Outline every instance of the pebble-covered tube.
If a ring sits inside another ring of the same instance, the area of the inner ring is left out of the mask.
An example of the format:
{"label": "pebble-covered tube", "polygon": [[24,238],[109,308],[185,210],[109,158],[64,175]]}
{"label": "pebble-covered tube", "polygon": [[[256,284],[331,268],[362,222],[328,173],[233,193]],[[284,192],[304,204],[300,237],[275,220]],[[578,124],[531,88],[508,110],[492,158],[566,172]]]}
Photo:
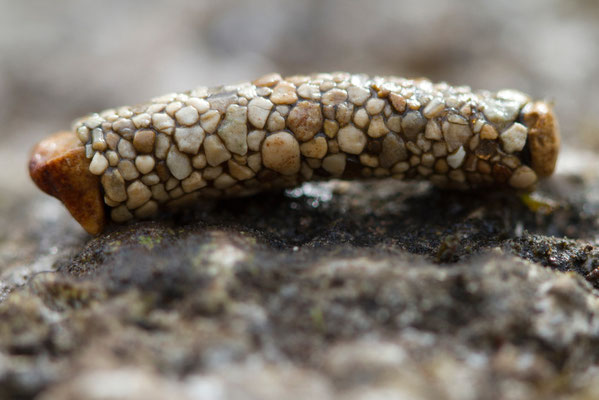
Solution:
{"label": "pebble-covered tube", "polygon": [[41,189],[61,199],[88,232],[97,234],[104,226],[104,210],[111,220],[118,222],[154,216],[162,207],[186,205],[200,197],[242,196],[274,188],[292,187],[309,180],[364,178],[426,179],[439,186],[464,189],[488,186],[531,190],[539,178],[552,174],[559,149],[559,134],[551,106],[514,90],[472,92],[468,86],[456,87],[423,79],[414,80],[396,77],[373,77],[338,72],[282,78],[279,74],[269,74],[251,82],[211,88],[201,87],[187,92],[167,94],[140,105],[107,110],[87,116],[75,122],[73,130],[43,141],[36,148],[30,164],[31,175]]}

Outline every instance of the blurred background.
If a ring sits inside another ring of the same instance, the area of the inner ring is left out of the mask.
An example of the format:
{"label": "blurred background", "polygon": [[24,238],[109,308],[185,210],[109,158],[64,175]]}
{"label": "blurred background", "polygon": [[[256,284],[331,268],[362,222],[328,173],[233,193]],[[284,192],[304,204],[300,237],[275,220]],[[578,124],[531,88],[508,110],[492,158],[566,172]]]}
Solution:
{"label": "blurred background", "polygon": [[248,80],[272,71],[288,74],[336,70],[409,76],[423,76],[484,89],[517,88],[538,98],[554,99],[566,145],[598,148],[599,102],[599,2],[592,0],[449,1],[441,0],[408,1],[386,0],[354,1],[345,0],[165,1],[0,0],[0,187],[4,193],[27,195],[36,191],[28,178],[26,168],[28,153],[35,142],[49,133],[69,127],[72,120],[83,114],[115,106],[140,102],[158,94],[189,89],[198,85],[213,85]]}

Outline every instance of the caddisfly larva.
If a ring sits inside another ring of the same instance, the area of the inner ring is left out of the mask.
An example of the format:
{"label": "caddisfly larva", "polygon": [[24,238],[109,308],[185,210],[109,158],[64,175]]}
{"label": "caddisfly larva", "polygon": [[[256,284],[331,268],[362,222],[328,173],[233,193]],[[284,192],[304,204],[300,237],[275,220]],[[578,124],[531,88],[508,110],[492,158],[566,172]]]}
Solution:
{"label": "caddisfly larva", "polygon": [[182,205],[201,197],[242,196],[269,189],[292,187],[309,180],[393,177],[399,179],[427,179],[437,185],[462,189],[489,186],[530,190],[540,177],[553,173],[559,147],[559,135],[555,118],[550,105],[514,90],[472,92],[468,87],[456,87],[423,79],[414,80],[396,77],[371,77],[338,72],[282,78],[279,74],[269,74],[249,83],[211,88],[201,87],[187,92],[164,95],[144,104],[108,110],[76,120],[72,131],[59,133],[38,144],[30,162],[30,175],[41,189],[63,201],[71,213],[89,233],[96,234],[103,229],[107,215],[116,222],[154,216],[162,207]]}

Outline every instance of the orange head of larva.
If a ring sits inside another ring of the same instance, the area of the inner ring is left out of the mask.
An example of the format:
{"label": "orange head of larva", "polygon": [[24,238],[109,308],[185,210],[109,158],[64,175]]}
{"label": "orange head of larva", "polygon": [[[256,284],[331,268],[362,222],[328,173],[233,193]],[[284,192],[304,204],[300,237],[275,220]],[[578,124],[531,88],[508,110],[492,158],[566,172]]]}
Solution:
{"label": "orange head of larva", "polygon": [[90,161],[85,154],[85,149],[73,132],[64,131],[55,134],[39,142],[34,148],[29,163],[29,170],[31,178],[41,190],[61,200],[71,214],[89,234],[95,234],[100,233],[105,224],[105,216],[104,205],[101,193],[99,177],[92,174],[89,170]]}
{"label": "orange head of larva", "polygon": [[528,128],[528,133],[527,146],[530,158],[530,166],[539,177],[545,177],[551,175],[555,168],[560,146],[560,135],[557,120],[550,104],[543,101],[535,101],[527,104],[522,111],[522,119],[524,123]]}

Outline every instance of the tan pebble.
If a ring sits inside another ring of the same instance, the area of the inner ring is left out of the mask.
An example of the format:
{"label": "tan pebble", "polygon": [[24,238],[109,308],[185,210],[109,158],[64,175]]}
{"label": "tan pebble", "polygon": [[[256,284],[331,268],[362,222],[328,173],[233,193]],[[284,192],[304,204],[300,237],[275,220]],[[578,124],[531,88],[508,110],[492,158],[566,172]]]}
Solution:
{"label": "tan pebble", "polygon": [[276,104],[294,104],[297,100],[297,95],[295,91],[295,87],[291,82],[281,81],[274,87],[273,92],[270,97],[270,101]]}
{"label": "tan pebble", "polygon": [[398,133],[401,131],[401,117],[398,115],[393,115],[387,119],[387,127],[392,131]]}
{"label": "tan pebble", "polygon": [[153,217],[154,216],[158,213],[158,204],[154,201],[149,201],[134,211],[135,215],[135,216],[140,219],[144,219]]}
{"label": "tan pebble", "polygon": [[81,142],[81,143],[85,144],[89,141],[90,137],[90,129],[84,126],[79,126],[77,129],[77,136]]}
{"label": "tan pebble", "polygon": [[225,173],[224,173],[219,176],[219,177],[215,179],[213,184],[216,189],[225,189],[230,187],[234,185],[237,181],[229,175]]}
{"label": "tan pebble", "polygon": [[92,174],[97,175],[101,175],[108,167],[108,161],[105,156],[101,153],[97,152],[93,157],[89,167],[89,170]]}
{"label": "tan pebble", "polygon": [[252,169],[246,166],[237,163],[232,160],[228,160],[228,169],[231,176],[238,180],[243,181],[252,178],[255,174]]}
{"label": "tan pebble", "polygon": [[344,126],[351,122],[353,111],[353,105],[346,102],[341,104],[337,106],[336,115],[336,119],[340,125],[340,126]]}
{"label": "tan pebble", "polygon": [[334,81],[329,79],[325,79],[320,85],[320,90],[324,92],[328,91],[328,90],[332,89],[336,86]]}
{"label": "tan pebble", "polygon": [[181,125],[188,126],[194,125],[199,119],[199,114],[195,107],[190,106],[186,106],[179,109],[175,114],[175,118],[177,122]]}
{"label": "tan pebble", "polygon": [[191,163],[188,156],[178,150],[176,146],[171,146],[167,156],[166,162],[171,174],[176,178],[180,180],[184,179],[190,174],[192,170]]}
{"label": "tan pebble", "polygon": [[129,211],[125,205],[121,205],[111,210],[111,219],[116,222],[118,223],[122,223],[132,219],[134,217],[133,216],[130,211]]}
{"label": "tan pebble", "polygon": [[379,166],[379,161],[377,157],[375,156],[370,154],[364,153],[359,156],[360,163],[365,166],[375,168]]}
{"label": "tan pebble", "polygon": [[143,174],[147,174],[153,170],[155,165],[155,161],[153,157],[149,155],[141,155],[136,157],[135,161],[135,165],[138,171]]}
{"label": "tan pebble", "polygon": [[511,155],[509,155],[502,158],[501,162],[507,166],[512,169],[516,169],[520,164],[520,161],[518,157]]}
{"label": "tan pebble", "polygon": [[209,165],[214,166],[218,165],[225,161],[229,160],[231,157],[231,153],[227,149],[223,143],[218,136],[214,135],[210,135],[205,139],[204,144],[204,149],[207,161]]}
{"label": "tan pebble", "polygon": [[260,97],[256,97],[249,102],[248,107],[248,119],[252,125],[260,129],[264,128],[265,125],[271,110],[273,106],[273,103],[267,99]]}
{"label": "tan pebble", "polygon": [[275,109],[281,116],[285,117],[289,114],[290,108],[290,106],[286,105],[279,105],[275,107]]}
{"label": "tan pebble", "polygon": [[134,146],[128,141],[123,139],[119,142],[118,147],[118,152],[122,158],[132,159],[136,157],[136,152]]}
{"label": "tan pebble", "polygon": [[150,126],[151,122],[151,118],[150,114],[146,113],[142,113],[132,117],[132,121],[136,128],[146,128]]}
{"label": "tan pebble", "polygon": [[363,87],[357,86],[351,86],[347,89],[348,97],[349,101],[356,105],[360,106],[364,104],[371,94],[370,90]]}
{"label": "tan pebble", "polygon": [[272,112],[268,119],[266,128],[270,131],[273,132],[285,129],[285,126],[286,122],[284,117],[280,115],[280,113],[276,111],[275,111],[273,112]]}
{"label": "tan pebble", "polygon": [[137,130],[133,139],[133,145],[138,152],[143,153],[150,153],[154,150],[155,135],[155,131],[147,129]]}
{"label": "tan pebble", "polygon": [[118,164],[118,169],[122,176],[125,180],[130,181],[138,178],[139,176],[139,172],[132,161],[130,160],[121,160]]}
{"label": "tan pebble", "polygon": [[420,162],[421,160],[419,155],[412,155],[409,160],[410,165],[412,166],[416,166],[420,165]]}
{"label": "tan pebble", "polygon": [[348,125],[348,126],[341,128],[338,133],[337,138],[339,145],[340,149],[344,152],[351,154],[360,154],[363,150],[367,140],[366,137],[362,131],[353,125]]}
{"label": "tan pebble", "polygon": [[419,132],[423,132],[426,125],[428,121],[417,111],[410,111],[403,117],[402,122],[402,129],[405,136],[408,140],[415,140]]}
{"label": "tan pebble", "polygon": [[106,157],[108,161],[110,166],[113,167],[117,165],[119,161],[119,157],[117,152],[110,150],[106,152]]}
{"label": "tan pebble", "polygon": [[388,97],[392,105],[398,113],[402,114],[405,111],[406,107],[406,101],[404,97],[396,93],[391,92]]}
{"label": "tan pebble", "polygon": [[263,86],[270,87],[274,86],[275,85],[282,80],[282,78],[280,74],[276,73],[270,73],[265,75],[264,75],[252,82],[255,85],[259,87]]}
{"label": "tan pebble", "polygon": [[134,124],[130,119],[126,118],[120,118],[112,124],[112,129],[117,132],[121,134],[121,136],[125,137],[126,135],[130,135],[131,133],[135,131],[136,128]]}
{"label": "tan pebble", "polygon": [[448,172],[449,170],[449,166],[446,161],[445,159],[438,159],[435,163],[434,170],[435,168],[435,171],[441,174],[444,174]]}
{"label": "tan pebble", "polygon": [[196,169],[203,169],[207,164],[206,157],[204,153],[200,153],[192,158],[192,166]]}
{"label": "tan pebble", "polygon": [[146,175],[141,178],[142,182],[148,186],[151,186],[159,183],[161,181],[160,180],[159,176],[155,173],[151,173]]}
{"label": "tan pebble", "polygon": [[461,145],[455,152],[447,156],[447,162],[449,166],[455,169],[456,169],[462,165],[465,155],[466,154],[464,149]]}
{"label": "tan pebble", "polygon": [[232,103],[227,109],[225,117],[218,129],[218,135],[222,140],[229,151],[236,154],[243,155],[247,153],[247,107],[243,107]]}
{"label": "tan pebble", "polygon": [[180,110],[183,105],[184,104],[179,101],[172,101],[174,102],[168,104],[164,110],[169,115],[172,117],[174,117],[176,112]]}
{"label": "tan pebble", "polygon": [[434,156],[438,158],[439,157],[445,156],[447,153],[447,147],[445,143],[446,142],[434,142],[432,146],[432,151]]}
{"label": "tan pebble", "polygon": [[339,129],[339,125],[338,122],[328,119],[324,121],[324,125],[323,130],[325,134],[326,135],[330,138],[335,138]]}
{"label": "tan pebble", "polygon": [[261,155],[260,153],[257,153],[250,155],[247,160],[247,163],[250,168],[256,173],[262,168],[262,160]]}
{"label": "tan pebble", "polygon": [[233,104],[237,104],[238,100],[239,100],[235,93],[221,92],[207,98],[210,105],[211,110],[219,112],[220,115],[224,114],[226,110],[229,106]]}
{"label": "tan pebble", "polygon": [[465,124],[450,123],[448,120],[443,123],[442,129],[446,144],[449,152],[452,152],[456,150],[461,146],[467,143],[472,135],[472,131],[471,131],[469,126]]}
{"label": "tan pebble", "polygon": [[333,105],[331,106],[337,105],[345,101],[348,95],[346,91],[339,89],[335,88],[329,90],[322,95],[321,101],[323,105]]}
{"label": "tan pebble", "polygon": [[421,164],[426,167],[430,167],[429,168],[433,166],[436,159],[435,158],[433,154],[429,153],[426,153],[422,155],[421,160]]}
{"label": "tan pebble", "polygon": [[107,206],[112,207],[116,207],[120,205],[121,204],[120,202],[116,202],[111,199],[107,196],[104,196],[104,201]]}
{"label": "tan pebble", "polygon": [[465,163],[464,164],[464,170],[471,172],[473,172],[477,170],[477,163],[478,159],[477,158],[474,154],[470,154],[466,159]]}
{"label": "tan pebble", "polygon": [[431,141],[425,138],[423,133],[419,134],[416,141],[416,145],[424,152],[427,152],[431,147]]}
{"label": "tan pebble", "polygon": [[156,172],[162,182],[166,182],[171,176],[170,172],[167,165],[165,161],[161,161],[156,163],[155,170]]}
{"label": "tan pebble", "polygon": [[320,131],[323,125],[323,117],[320,106],[319,104],[307,101],[300,101],[290,112],[287,122],[290,130],[294,133],[296,138],[301,141],[309,141],[314,135]]}
{"label": "tan pebble", "polygon": [[478,146],[479,146],[480,142],[480,136],[476,134],[470,139],[469,146],[468,146],[471,151],[475,151]]}
{"label": "tan pebble", "polygon": [[169,198],[168,194],[165,189],[163,184],[157,184],[151,187],[152,197],[156,200],[161,203],[167,201]]}
{"label": "tan pebble", "polygon": [[249,150],[254,151],[259,151],[260,149],[261,144],[265,136],[266,132],[263,130],[256,130],[249,132],[247,139],[248,145]]}
{"label": "tan pebble", "polygon": [[501,133],[500,137],[504,151],[510,153],[521,151],[523,149],[526,142],[528,132],[527,128],[523,125],[516,122],[510,126],[507,130]]}
{"label": "tan pebble", "polygon": [[215,179],[222,173],[223,169],[220,165],[215,167],[208,167],[203,170],[202,174],[204,179],[209,180],[213,180]]}
{"label": "tan pebble", "polygon": [[329,153],[334,154],[338,153],[340,149],[339,146],[338,141],[335,139],[331,140],[329,140],[327,141],[328,151]]}
{"label": "tan pebble", "polygon": [[96,128],[92,130],[92,149],[95,150],[99,151],[103,151],[107,148],[107,144],[105,140],[104,133],[101,128]]}
{"label": "tan pebble", "polygon": [[151,192],[149,188],[140,181],[133,181],[127,188],[128,199],[126,204],[128,209],[132,210],[139,207],[147,202],[151,197]]}
{"label": "tan pebble", "polygon": [[173,189],[179,185],[179,180],[173,177],[170,177],[166,182],[165,187],[167,191],[169,191]]}
{"label": "tan pebble", "polygon": [[152,115],[152,123],[155,129],[160,131],[169,135],[173,133],[175,128],[175,122],[168,114],[164,113],[156,113]]}
{"label": "tan pebble", "polygon": [[323,114],[326,119],[335,120],[336,118],[336,110],[335,106],[331,105],[324,105],[322,108]]}
{"label": "tan pebble", "polygon": [[302,176],[305,180],[309,180],[312,178],[313,174],[313,170],[306,162],[302,162],[300,170],[300,172]]}
{"label": "tan pebble", "polygon": [[429,119],[435,117],[440,114],[443,110],[445,106],[445,105],[442,99],[437,98],[433,98],[424,108],[422,113],[424,117]]}
{"label": "tan pebble", "polygon": [[436,121],[430,120],[429,122],[428,120],[425,130],[425,136],[427,139],[436,140],[441,140],[443,136],[442,137],[442,132],[440,127],[438,123]]}
{"label": "tan pebble", "polygon": [[197,154],[198,151],[204,139],[205,134],[203,129],[198,125],[191,127],[180,127],[176,128],[174,136],[175,141],[180,151],[193,155]]}
{"label": "tan pebble", "polygon": [[290,82],[297,86],[310,81],[310,77],[307,75],[295,75],[291,76],[285,77],[285,80]]}
{"label": "tan pebble", "polygon": [[204,187],[208,184],[202,177],[202,175],[199,171],[194,171],[185,179],[181,183],[182,188],[185,193],[189,193]]}
{"label": "tan pebble", "polygon": [[129,106],[121,106],[117,111],[118,115],[125,118],[130,118],[133,114]]}
{"label": "tan pebble", "polygon": [[170,140],[166,135],[162,134],[158,134],[156,137],[155,152],[155,154],[157,158],[162,160],[166,158],[169,149],[171,144]]}
{"label": "tan pebble", "polygon": [[382,115],[375,115],[372,119],[368,128],[368,136],[375,138],[381,137],[387,134],[389,130],[385,124],[384,120]]}
{"label": "tan pebble", "polygon": [[368,114],[364,108],[359,108],[356,112],[354,116],[354,121],[355,125],[361,128],[365,128],[370,120]]}
{"label": "tan pebble", "polygon": [[170,191],[169,193],[169,197],[172,199],[177,199],[181,197],[185,194],[181,187],[176,187],[176,188]]}
{"label": "tan pebble", "polygon": [[262,146],[262,159],[264,166],[284,175],[293,175],[300,171],[300,149],[297,140],[290,134],[286,132],[280,132],[271,135],[266,138]]}
{"label": "tan pebble", "polygon": [[306,157],[316,158],[321,159],[326,155],[327,151],[327,140],[323,137],[316,137],[309,141],[301,144],[300,147],[301,154]]}
{"label": "tan pebble", "polygon": [[405,145],[408,150],[412,153],[416,155],[420,155],[422,152],[422,151],[416,144],[416,143],[410,141],[405,144]]}
{"label": "tan pebble", "polygon": [[513,187],[519,189],[529,189],[537,180],[537,175],[532,169],[527,166],[522,166],[515,170],[509,180],[509,184]]}
{"label": "tan pebble", "polygon": [[390,171],[389,170],[384,168],[379,167],[374,169],[373,174],[376,177],[380,178],[385,177],[390,175]]}
{"label": "tan pebble", "polygon": [[381,154],[379,155],[380,165],[385,168],[389,168],[394,164],[399,161],[403,161],[407,159],[407,153],[405,145],[403,140],[397,135],[393,133],[389,133],[385,137],[383,141]]}
{"label": "tan pebble", "polygon": [[498,133],[496,129],[491,125],[490,124],[486,124],[481,128],[480,133],[480,137],[481,139],[490,140],[494,140],[498,137]]}
{"label": "tan pebble", "polygon": [[321,93],[319,87],[311,84],[303,83],[305,84],[300,85],[297,90],[298,95],[304,98],[312,100],[319,100],[321,96]]}
{"label": "tan pebble", "polygon": [[106,195],[114,201],[121,202],[127,200],[127,194],[125,188],[125,182],[118,170],[113,169],[109,169],[102,175],[101,182],[104,188]]}
{"label": "tan pebble", "polygon": [[466,181],[466,179],[465,175],[463,171],[459,169],[457,169],[449,171],[448,176],[451,180],[462,183]]}
{"label": "tan pebble", "polygon": [[392,173],[395,174],[400,174],[407,171],[410,167],[410,165],[406,162],[399,162],[395,164],[391,170]]}
{"label": "tan pebble", "polygon": [[199,114],[202,114],[209,110],[210,105],[209,102],[204,99],[193,97],[191,97],[185,101],[186,104],[195,108]]}
{"label": "tan pebble", "polygon": [[111,150],[116,150],[118,145],[118,143],[121,139],[120,136],[113,132],[107,132],[105,136],[105,139],[108,146]]}
{"label": "tan pebble", "polygon": [[383,99],[376,98],[372,98],[367,101],[365,108],[369,115],[375,115],[381,113],[386,103]]}
{"label": "tan pebble", "polygon": [[383,114],[388,118],[391,116],[392,112],[391,106],[388,104],[386,104],[384,108]]}
{"label": "tan pebble", "polygon": [[101,125],[104,121],[104,119],[97,114],[95,114],[87,118],[84,122],[85,126],[90,129],[94,129]]}
{"label": "tan pebble", "polygon": [[313,169],[317,169],[321,167],[322,165],[322,160],[313,158],[308,158],[304,161]]}
{"label": "tan pebble", "polygon": [[489,163],[483,160],[478,159],[477,164],[477,169],[480,173],[485,174],[490,174],[491,172],[491,167]]}
{"label": "tan pebble", "polygon": [[329,173],[334,177],[340,177],[343,173],[345,169],[346,163],[346,155],[342,153],[330,155],[323,159],[322,164],[322,168]]}
{"label": "tan pebble", "polygon": [[148,114],[152,115],[156,113],[162,112],[166,108],[166,104],[161,102],[159,103],[149,105],[146,111]]}
{"label": "tan pebble", "polygon": [[215,132],[220,121],[221,115],[218,111],[214,110],[210,110],[205,113],[201,115],[200,120],[201,127],[208,133],[213,133]]}

